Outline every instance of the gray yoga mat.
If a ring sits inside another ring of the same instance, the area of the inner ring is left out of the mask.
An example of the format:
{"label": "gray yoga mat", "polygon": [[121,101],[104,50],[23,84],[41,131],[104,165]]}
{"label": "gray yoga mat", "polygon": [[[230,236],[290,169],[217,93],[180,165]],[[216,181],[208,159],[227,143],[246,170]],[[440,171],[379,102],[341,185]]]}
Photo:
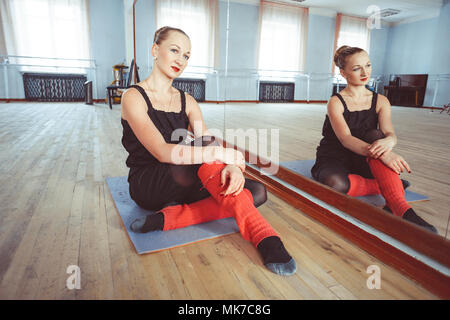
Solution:
{"label": "gray yoga mat", "polygon": [[208,222],[174,230],[164,231],[156,231],[142,234],[131,231],[130,226],[133,221],[138,217],[148,215],[149,211],[141,208],[132,200],[129,194],[129,186],[126,175],[122,177],[107,177],[106,181],[109,188],[117,209],[121,217],[129,237],[133,244],[136,250],[139,254],[155,252],[199,241],[209,239],[215,238],[220,236],[240,232],[234,218],[227,218]]}
{"label": "gray yoga mat", "polygon": [[[311,175],[311,169],[315,162],[315,160],[298,160],[294,161],[280,162],[280,165],[287,168],[308,178],[313,179]],[[380,195],[370,195],[366,196],[355,197],[363,201],[371,204],[378,207],[384,207],[385,203],[384,198]],[[405,197],[408,203],[409,202],[428,200],[427,196],[416,193],[407,189],[405,192]]]}

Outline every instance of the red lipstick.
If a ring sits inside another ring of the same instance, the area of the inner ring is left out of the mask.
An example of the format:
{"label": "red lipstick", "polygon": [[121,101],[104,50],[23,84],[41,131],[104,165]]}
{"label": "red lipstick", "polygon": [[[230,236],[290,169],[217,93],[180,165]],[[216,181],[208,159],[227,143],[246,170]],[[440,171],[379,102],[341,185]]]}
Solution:
{"label": "red lipstick", "polygon": [[176,72],[179,72],[180,69],[174,66],[170,67]]}

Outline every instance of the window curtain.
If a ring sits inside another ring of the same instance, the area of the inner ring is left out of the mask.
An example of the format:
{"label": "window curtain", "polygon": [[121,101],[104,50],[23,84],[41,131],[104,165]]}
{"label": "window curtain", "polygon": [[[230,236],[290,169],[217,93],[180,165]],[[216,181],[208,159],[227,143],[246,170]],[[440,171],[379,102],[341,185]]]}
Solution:
{"label": "window curtain", "polygon": [[3,31],[2,37],[3,41],[2,46],[4,51],[1,53],[8,55],[17,55],[16,48],[14,33],[12,26],[11,6],[10,1],[6,1],[2,0],[0,3],[0,15],[2,26],[1,24],[2,29],[0,31]]}
{"label": "window curtain", "polygon": [[[22,70],[60,71],[83,72],[81,68],[90,66],[89,61],[77,61],[81,59],[90,59],[90,45],[88,11],[88,0],[3,0],[0,7],[3,27],[5,31],[5,39],[7,54],[19,56],[34,57],[13,59],[13,62],[25,65]],[[48,58],[77,59],[71,60],[38,59],[35,57]],[[31,66],[33,65],[47,66],[43,69]]]}
{"label": "window curtain", "polygon": [[[367,25],[366,19],[339,14],[338,12],[336,20],[336,32],[334,52],[340,47],[344,45],[347,45],[355,47],[359,47],[363,49],[368,53],[370,48],[370,31]],[[335,74],[339,74],[339,68],[335,67],[334,60],[333,63],[333,69]]]}
{"label": "window curtain", "polygon": [[187,33],[191,41],[191,57],[187,68],[184,73],[186,75],[195,76],[203,73],[207,73],[218,67],[218,52],[219,48],[218,43],[218,28],[216,27],[218,20],[218,0],[156,0],[156,28],[167,26],[175,27],[180,29]]}
{"label": "window curtain", "polygon": [[305,70],[305,65],[308,19],[308,9],[292,5],[274,3],[265,1],[261,1],[260,8],[260,27],[258,67],[260,76],[281,76],[289,74],[281,71],[289,71],[291,74],[301,72]]}

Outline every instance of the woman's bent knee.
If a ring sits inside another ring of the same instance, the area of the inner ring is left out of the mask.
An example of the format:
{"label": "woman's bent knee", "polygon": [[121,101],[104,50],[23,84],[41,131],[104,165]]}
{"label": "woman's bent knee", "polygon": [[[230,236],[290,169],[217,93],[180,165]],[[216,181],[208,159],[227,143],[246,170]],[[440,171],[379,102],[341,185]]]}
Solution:
{"label": "woman's bent knee", "polygon": [[349,189],[350,185],[350,184],[349,180],[347,176],[337,175],[331,175],[324,179],[323,183],[328,186],[342,193],[347,193]]}

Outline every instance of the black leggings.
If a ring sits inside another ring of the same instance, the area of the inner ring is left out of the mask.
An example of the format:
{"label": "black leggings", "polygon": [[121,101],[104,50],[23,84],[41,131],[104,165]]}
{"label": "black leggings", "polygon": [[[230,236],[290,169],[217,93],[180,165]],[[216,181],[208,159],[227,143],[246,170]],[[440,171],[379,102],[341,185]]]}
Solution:
{"label": "black leggings", "polygon": [[[340,192],[347,193],[350,187],[350,183],[348,175],[353,173],[356,174],[360,174],[366,177],[371,176],[371,172],[354,172],[347,167],[342,165],[339,163],[330,163],[330,164],[321,169],[316,178],[320,182],[335,189]],[[385,136],[382,131],[377,129],[373,129],[366,133],[362,140],[370,144],[377,140],[384,138]],[[371,170],[367,168],[365,171]]]}
{"label": "black leggings", "polygon": [[[133,199],[140,207],[150,210],[158,210],[171,205],[192,203],[212,196],[203,186],[197,175],[198,170],[202,164],[190,165],[161,164],[161,170],[165,172],[162,177],[156,179],[164,179],[157,183],[154,180],[154,176],[147,176],[143,173],[133,176],[133,180],[130,184],[130,194]],[[244,188],[248,189],[252,195],[255,207],[258,207],[267,201],[267,194],[265,186],[262,183],[252,180],[246,178]],[[192,141],[191,145],[200,146],[211,146],[215,145],[219,146],[219,143],[211,136],[204,136]],[[150,189],[154,191],[146,191],[146,185],[158,185],[158,194],[155,194],[155,188]]]}

